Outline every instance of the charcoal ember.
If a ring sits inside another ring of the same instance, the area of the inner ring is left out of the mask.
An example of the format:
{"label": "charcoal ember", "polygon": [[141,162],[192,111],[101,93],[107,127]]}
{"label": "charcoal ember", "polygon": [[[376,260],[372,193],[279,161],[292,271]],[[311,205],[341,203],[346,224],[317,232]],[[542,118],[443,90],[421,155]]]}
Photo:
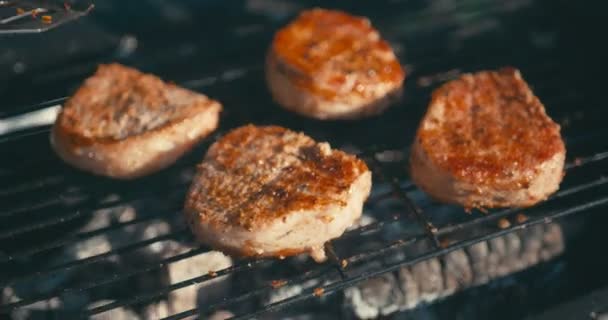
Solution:
{"label": "charcoal ember", "polygon": [[419,300],[428,302],[436,299],[442,295],[443,291],[443,280],[441,264],[437,258],[433,258],[414,264],[411,268],[412,275],[418,284]]}
{"label": "charcoal ember", "polygon": [[[136,209],[130,205],[121,205],[118,206],[96,210],[93,214],[91,219],[85,225],[80,228],[80,232],[86,232],[108,227],[114,224],[127,222],[136,218]],[[108,202],[117,201],[119,198],[115,195],[111,195],[106,198],[104,202]]]}
{"label": "charcoal ember", "polygon": [[167,301],[158,301],[160,302],[153,303],[145,307],[141,313],[143,319],[161,319],[173,315],[169,310],[169,306]]}
{"label": "charcoal ember", "polygon": [[[340,306],[335,296],[331,296],[322,295],[301,303],[293,305],[282,312],[278,313],[267,313],[259,316],[255,319],[262,320],[326,320],[335,319]],[[301,294],[315,292],[315,289],[330,283],[326,280],[312,279],[298,284],[284,285],[280,287],[273,289],[269,295],[262,299],[261,303],[266,306],[272,303],[282,301]]]}
{"label": "charcoal ember", "polygon": [[312,279],[303,282],[299,284],[295,284],[285,285],[275,289],[271,291],[269,295],[264,304],[270,304],[284,300],[300,294],[306,290],[321,286],[319,279]]}
{"label": "charcoal ember", "polygon": [[[475,285],[480,285],[490,281],[516,272],[545,260],[551,259],[564,251],[564,238],[561,227],[557,224],[535,226],[475,244],[464,249],[459,249],[451,252],[438,259],[431,259],[417,263],[409,267],[402,267],[397,272],[397,282],[382,281],[382,277],[376,278],[376,282],[371,279],[344,293],[347,304],[358,318],[374,318],[383,314],[380,306],[391,304],[392,300],[383,292],[393,292],[395,285],[400,290],[402,298],[398,306],[399,310],[409,310],[424,302],[429,302]],[[366,283],[379,283],[383,284],[382,291],[367,291],[363,290]],[[415,246],[406,250],[405,254],[413,254],[413,249],[422,250],[430,248],[423,246]],[[361,303],[374,300],[374,304],[368,303]],[[395,277],[389,273],[388,278]]]}
{"label": "charcoal ember", "polygon": [[[51,299],[37,302],[11,311],[10,318],[15,320],[30,319],[46,319],[59,316],[62,304],[59,298],[53,298]],[[19,302],[21,299],[15,291],[10,287],[5,287],[2,291],[2,306],[11,303]]]}
{"label": "charcoal ember", "polygon": [[[191,285],[176,291],[172,291],[169,296],[169,305],[171,310],[175,313],[185,311],[200,305],[201,306],[208,305],[218,301],[228,293],[230,285],[228,280],[229,276],[223,275],[195,285]],[[231,258],[218,251],[212,251],[173,263],[168,266],[169,277],[172,284],[183,281],[199,276],[216,272],[228,268],[233,265]]]}
{"label": "charcoal ember", "polygon": [[541,260],[546,261],[550,259],[563,252],[565,243],[563,235],[562,230],[558,224],[548,224],[544,225],[545,231],[542,238],[543,244],[542,249],[540,255]]}
{"label": "charcoal ember", "polygon": [[503,260],[503,264],[504,270],[500,270],[500,274],[504,275],[521,270],[525,268],[525,264],[520,258],[522,243],[521,237],[516,232],[512,232],[507,234],[503,236],[506,252]]}
{"label": "charcoal ember", "polygon": [[[218,276],[200,283],[191,285],[172,291],[168,294],[167,301],[162,301],[145,307],[144,314],[148,316],[159,315],[168,313],[169,315],[189,310],[200,306],[204,306],[215,303],[228,293],[230,288],[229,275]],[[171,263],[166,266],[167,283],[164,285],[169,285],[174,284],[204,275],[212,275],[216,272],[232,266],[232,262],[231,258],[218,251],[211,251],[187,258]],[[172,249],[163,253],[160,258],[173,256],[187,252],[195,248],[176,242],[166,246]]]}
{"label": "charcoal ember", "polygon": [[[469,259],[464,250],[456,250],[448,253],[442,258],[443,260],[444,294],[451,294],[460,289],[465,288],[471,285],[473,281],[473,272],[471,268]],[[403,289],[406,290],[405,286]]]}
{"label": "charcoal ember", "polygon": [[506,246],[505,241],[503,237],[497,237],[487,241],[489,252],[487,258],[487,264],[488,268],[487,270],[489,278],[492,279],[508,273],[510,271],[504,267],[504,258],[507,256],[506,251]]}
{"label": "charcoal ember", "polygon": [[522,240],[522,247],[521,251],[520,260],[524,263],[524,267],[534,265],[540,262],[540,253],[542,249],[543,245],[543,241],[544,227],[541,225],[534,225],[530,227],[519,232],[519,234]]}
{"label": "charcoal ember", "polygon": [[[137,320],[141,319],[135,312],[129,309],[122,307],[111,309],[105,312],[97,314],[91,316],[90,319],[99,320]],[[115,301],[109,300],[101,300],[90,304],[87,309],[90,309],[102,306],[113,302]]]}
{"label": "charcoal ember", "polygon": [[225,320],[234,317],[234,314],[229,311],[221,310],[215,312],[208,317],[206,318],[209,320]]}
{"label": "charcoal ember", "polygon": [[[85,259],[94,256],[98,255],[103,254],[112,250],[112,242],[108,235],[100,235],[81,241],[77,242],[70,246],[66,247],[64,251],[66,256],[62,262]],[[107,258],[108,261],[119,262],[119,257],[114,255]]]}
{"label": "charcoal ember", "polygon": [[489,276],[487,259],[489,252],[489,250],[487,242],[480,242],[467,247],[465,250],[470,257],[471,267],[474,276],[473,280],[473,284],[483,284],[489,281]]}
{"label": "charcoal ember", "polygon": [[357,286],[347,288],[344,293],[345,294],[346,304],[350,306],[352,310],[358,318],[365,319],[372,319],[382,315],[390,314],[399,310],[401,303],[403,299],[403,295],[397,284],[397,279],[392,273],[388,273],[381,276],[369,279]]}
{"label": "charcoal ember", "polygon": [[397,271],[399,284],[403,294],[403,299],[401,305],[401,310],[405,310],[414,308],[420,301],[419,295],[419,289],[418,284],[412,273],[408,267],[402,267]]}

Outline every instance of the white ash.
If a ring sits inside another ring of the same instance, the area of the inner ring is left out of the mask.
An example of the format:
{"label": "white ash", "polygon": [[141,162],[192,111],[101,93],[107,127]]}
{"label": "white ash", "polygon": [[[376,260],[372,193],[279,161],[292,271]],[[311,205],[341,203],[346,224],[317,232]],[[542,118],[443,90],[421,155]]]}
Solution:
{"label": "white ash", "polygon": [[[227,274],[204,282],[196,285],[192,285],[172,292],[169,296],[169,305],[171,310],[175,313],[191,309],[197,306],[204,306],[218,301],[229,293],[230,285]],[[229,257],[218,251],[210,251],[169,265],[168,270],[171,283],[175,283],[183,281],[199,276],[222,270],[232,266],[232,261]]]}
{"label": "white ash", "polygon": [[[77,242],[65,248],[66,257],[64,262],[76,260],[80,260],[94,256],[98,255],[103,254],[112,250],[112,245],[110,241],[106,235],[100,235],[81,241]],[[112,261],[118,261],[118,258],[115,256],[111,256],[107,258]]]}
{"label": "white ash", "polygon": [[[137,320],[141,319],[135,312],[129,309],[121,307],[118,307],[99,314],[91,315],[90,319],[99,320]],[[86,309],[90,309],[102,306],[113,302],[115,301],[109,300],[99,300],[89,305]]]}
{"label": "white ash", "polygon": [[525,268],[525,261],[520,258],[521,248],[522,244],[522,240],[520,236],[516,233],[509,233],[503,236],[507,253],[504,259],[504,266],[506,270],[501,270],[501,275],[505,275],[512,272],[521,270]]}
{"label": "white ash", "polygon": [[[423,303],[429,303],[469,287],[484,284],[492,280],[521,270],[550,259],[562,253],[564,249],[564,239],[561,228],[558,224],[548,224],[535,226],[461,249],[450,252],[439,259],[434,258],[417,263],[412,266],[400,268],[397,272],[367,280],[344,291],[344,306],[360,319],[371,319],[394,311],[396,305],[398,310],[410,310]],[[390,292],[400,292],[401,298],[397,303],[395,298],[399,294],[386,294]],[[425,249],[422,245],[417,249]],[[412,254],[408,251],[404,254]]]}
{"label": "white ash", "polygon": [[443,270],[444,284],[444,295],[449,295],[461,289],[463,289],[471,285],[473,281],[473,271],[470,266],[469,258],[463,250],[456,250],[446,254],[443,258],[444,266]]}
{"label": "white ash", "polygon": [[284,300],[300,294],[305,290],[308,290],[319,286],[321,282],[317,279],[311,279],[300,284],[286,285],[278,288],[271,291],[269,296],[266,300],[264,304],[270,304]]}
{"label": "white ash", "polygon": [[398,285],[401,289],[403,294],[403,299],[399,310],[405,310],[414,308],[419,302],[418,296],[420,295],[418,285],[416,279],[412,274],[409,268],[403,267],[398,270]]}
{"label": "white ash", "polygon": [[[76,314],[90,307],[96,301],[108,299],[124,299],[124,287],[128,282],[133,293],[152,292],[166,286],[227,268],[232,265],[232,259],[218,252],[208,252],[168,264],[159,270],[141,273],[125,282],[121,281],[111,285],[98,287],[94,290],[62,293],[59,297],[26,306],[15,311],[16,318],[31,318],[34,313],[48,316],[49,312],[59,312],[64,315]],[[61,288],[76,286],[139,269],[176,255],[185,253],[199,247],[193,244],[170,240],[165,240],[119,255],[112,255],[81,268],[77,267],[59,271],[48,277],[43,277],[21,282],[5,290],[3,300],[17,302],[24,298],[52,292]],[[109,252],[133,243],[164,235],[175,231],[179,223],[178,219],[172,219],[168,222],[159,218],[142,222],[124,227],[118,227],[100,235],[78,241],[63,248],[63,252],[49,262],[51,266],[88,258]],[[166,296],[166,301],[157,302],[144,309],[143,318],[157,318],[164,317],[216,301],[227,294],[231,286],[227,276],[221,276],[214,279],[173,291]],[[102,209],[93,213],[92,219],[78,231],[87,232],[144,217],[149,207],[135,204],[127,204],[112,208]],[[111,312],[102,313],[109,318],[132,318],[133,312],[129,307]],[[154,209],[158,212],[158,206]],[[111,198],[107,201],[116,200]]]}
{"label": "white ash", "polygon": [[[17,320],[26,319],[46,319],[54,315],[57,316],[62,306],[61,302],[57,297],[52,299],[38,302],[13,310],[10,314],[11,319]],[[11,287],[7,287],[2,290],[2,306],[11,303],[19,302],[21,299],[15,291]]]}
{"label": "white ash", "polygon": [[210,320],[225,320],[234,317],[234,313],[233,315],[231,312],[223,310],[219,310],[210,315],[207,319]]}
{"label": "white ash", "polygon": [[[113,246],[118,247],[123,246],[128,243],[134,243],[143,241],[165,235],[170,233],[172,229],[171,225],[165,221],[160,219],[156,219],[147,221],[121,228],[121,232],[115,237],[112,238]],[[171,250],[171,246],[170,241],[158,241],[137,250],[151,256],[161,258],[161,257],[165,251]]]}
{"label": "white ash", "polygon": [[471,266],[474,275],[473,284],[481,284],[485,283],[489,280],[488,267],[488,259],[486,259],[488,255],[489,250],[487,242],[480,242],[470,246],[465,249],[470,258]]}
{"label": "white ash", "polygon": [[522,240],[522,249],[521,258],[531,264],[537,264],[540,260],[540,253],[542,249],[543,245],[543,239],[544,229],[542,225],[535,225],[523,230],[519,232]]}
{"label": "white ash", "polygon": [[487,258],[489,267],[488,270],[488,274],[490,278],[495,278],[507,274],[510,270],[505,266],[507,265],[505,259],[508,255],[504,237],[499,237],[488,240],[488,248],[490,253]]}
{"label": "white ash", "polygon": [[169,310],[169,305],[167,301],[158,301],[160,302],[153,303],[145,307],[141,313],[143,319],[159,319],[167,317],[173,315]]}
{"label": "white ash", "polygon": [[[156,315],[168,313],[169,315],[189,310],[200,306],[204,306],[215,303],[228,294],[231,286],[228,275],[223,275],[200,283],[187,286],[170,292],[168,296],[168,300],[152,304],[146,307],[144,311],[145,318],[152,318]],[[217,272],[232,266],[232,262],[231,258],[218,251],[212,251],[200,254],[168,264],[164,270],[167,275],[167,285],[175,284],[183,281]],[[160,258],[170,257],[187,252],[195,248],[175,241],[168,241],[170,244],[165,247],[168,250],[161,253]]]}
{"label": "white ash", "polygon": [[545,227],[545,232],[543,235],[543,248],[541,251],[540,256],[541,260],[545,261],[549,260],[560,253],[564,251],[565,247],[565,243],[563,234],[562,229],[556,224],[546,224]]}
{"label": "white ash", "polygon": [[411,267],[410,270],[414,279],[416,279],[418,286],[419,299],[424,302],[429,302],[436,299],[442,295],[443,287],[443,280],[441,266],[439,260],[435,258],[432,258],[416,264]]}
{"label": "white ash", "polygon": [[356,287],[349,287],[344,292],[346,299],[352,302],[353,311],[360,319],[372,319],[382,315],[387,315],[398,311],[403,299],[403,295],[399,287],[394,284],[398,281],[392,273],[388,273],[379,277],[373,278],[363,282],[362,284]]}

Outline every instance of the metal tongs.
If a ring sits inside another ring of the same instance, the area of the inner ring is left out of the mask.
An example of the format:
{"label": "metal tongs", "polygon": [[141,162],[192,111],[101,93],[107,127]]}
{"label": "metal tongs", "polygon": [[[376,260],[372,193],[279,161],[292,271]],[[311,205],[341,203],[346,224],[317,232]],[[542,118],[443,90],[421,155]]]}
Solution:
{"label": "metal tongs", "polygon": [[91,3],[75,5],[68,2],[37,0],[24,1],[18,0],[0,0],[0,35],[5,34],[13,34],[40,33],[51,29],[63,24],[77,19],[88,14],[95,6]]}

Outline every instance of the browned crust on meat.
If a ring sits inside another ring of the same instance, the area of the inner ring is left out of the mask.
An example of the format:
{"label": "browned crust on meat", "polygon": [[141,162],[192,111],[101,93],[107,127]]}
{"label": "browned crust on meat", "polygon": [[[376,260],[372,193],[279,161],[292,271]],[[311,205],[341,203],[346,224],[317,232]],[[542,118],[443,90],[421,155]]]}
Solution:
{"label": "browned crust on meat", "polygon": [[[114,63],[106,65],[100,65],[96,73],[85,81],[81,87],[67,100],[58,117],[57,122],[64,132],[79,144],[96,143],[109,143],[165,127],[174,125],[197,114],[210,108],[217,108],[219,104],[201,94],[181,88],[173,84],[165,82],[153,75],[143,73],[135,69]],[[185,104],[171,100],[167,92],[175,92],[190,99]],[[148,113],[152,119],[147,123],[141,123],[142,113]],[[107,127],[121,120],[125,122],[123,126],[112,129]],[[104,88],[100,89],[103,84]]]}
{"label": "browned crust on meat", "polygon": [[[119,178],[135,178],[163,168],[172,163],[217,127],[221,105],[203,95],[164,82],[158,78],[118,64],[101,65],[96,73],[88,79],[66,103],[59,114],[51,134],[52,143],[59,156],[76,167],[99,174]],[[188,102],[176,102],[170,98],[177,95]],[[142,113],[147,113],[148,123],[141,123]],[[106,83],[103,88],[98,87],[102,82]]]}
{"label": "browned crust on meat", "polygon": [[[364,108],[371,109],[377,99],[383,99],[385,95],[396,95],[404,80],[405,74],[388,43],[384,41],[366,18],[353,16],[339,11],[320,9],[312,9],[301,13],[299,17],[276,33],[267,58],[267,75],[271,90],[277,102],[303,114],[320,118],[354,118],[379,112],[364,111],[359,114],[349,109]],[[338,111],[326,113],[310,111],[311,105],[321,108],[330,108],[334,106],[344,110],[347,115],[343,117]],[[280,94],[282,90],[298,95],[311,96],[307,98],[298,98],[292,104]],[[290,86],[280,86],[284,83],[278,80],[286,80]],[[382,101],[379,111],[386,107],[386,102]]]}
{"label": "browned crust on meat", "polygon": [[[542,104],[522,78],[518,70],[511,68],[504,68],[497,71],[484,71],[473,74],[466,74],[458,79],[445,84],[434,92],[427,112],[420,125],[412,153],[412,169],[428,167],[426,172],[437,171],[436,177],[440,182],[443,177],[450,177],[451,181],[445,180],[441,184],[458,184],[475,190],[454,190],[454,193],[471,194],[468,200],[459,200],[464,206],[503,206],[510,203],[509,196],[522,196],[516,191],[528,189],[532,183],[540,191],[526,199],[516,201],[513,205],[521,206],[530,205],[542,199],[547,194],[542,194],[539,177],[552,183],[557,179],[557,185],[547,186],[546,193],[554,192],[561,179],[561,173],[552,173],[563,166],[565,147],[560,134],[560,127],[548,117]],[[453,195],[442,195],[432,191],[430,177],[420,176],[413,171],[413,179],[434,197],[454,202]],[[501,200],[493,200],[491,196],[500,196]]]}
{"label": "browned crust on meat", "polygon": [[[257,140],[273,137],[278,140],[286,139],[299,140],[297,149],[287,150],[290,146],[277,144],[275,148],[277,153],[291,153],[297,163],[283,166],[277,174],[277,178],[258,176],[248,183],[255,187],[256,192],[247,193],[248,197],[244,200],[238,190],[223,188],[221,178],[206,185],[204,189],[193,186],[190,190],[186,203],[187,211],[196,212],[202,223],[214,225],[235,225],[250,230],[261,228],[270,221],[283,218],[290,213],[303,210],[313,210],[331,205],[345,206],[344,200],[334,197],[348,191],[354,181],[363,173],[368,171],[366,163],[353,156],[337,150],[329,152],[327,144],[317,144],[310,137],[276,126],[259,127],[248,125],[234,130],[212,145],[203,163],[211,164],[230,174],[237,176],[249,176],[254,169],[235,165],[241,154],[243,149],[251,148],[251,144]],[[214,212],[214,208],[230,208],[226,215],[217,216]],[[203,176],[208,167],[201,164],[197,178]],[[271,163],[275,160],[264,160]],[[211,200],[214,206],[208,205]]]}

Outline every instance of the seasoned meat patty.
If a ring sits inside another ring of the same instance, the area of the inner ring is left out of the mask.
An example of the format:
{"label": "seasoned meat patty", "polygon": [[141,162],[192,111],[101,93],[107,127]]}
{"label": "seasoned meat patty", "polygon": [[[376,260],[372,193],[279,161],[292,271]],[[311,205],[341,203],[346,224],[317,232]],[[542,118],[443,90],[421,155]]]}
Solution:
{"label": "seasoned meat patty", "polygon": [[360,217],[363,203],[369,194],[371,186],[371,174],[365,163],[354,156],[331,148],[327,143],[318,143],[306,135],[275,126],[260,127],[248,125],[234,130],[211,146],[204,160],[199,166],[185,203],[186,219],[199,240],[224,251],[243,256],[264,256],[283,257],[307,252],[317,261],[325,260],[324,243],[339,236]]}
{"label": "seasoned meat patty", "polygon": [[276,102],[288,109],[306,116],[322,119],[351,119],[363,117],[382,112],[400,93],[405,74],[388,43],[384,41],[366,18],[352,16],[344,12],[321,9],[314,9],[302,12],[297,19],[276,33],[267,57],[266,75],[270,90]]}
{"label": "seasoned meat patty", "polygon": [[544,106],[532,92],[517,70],[512,68],[504,68],[497,71],[484,71],[473,74],[467,74],[442,86],[434,92],[428,110],[421,123],[411,153],[411,173],[413,181],[436,199],[469,207],[526,207],[543,200],[557,190],[562,179],[565,156],[565,147],[560,134],[560,128],[545,112]]}
{"label": "seasoned meat patty", "polygon": [[142,73],[134,69],[117,64],[100,65],[95,74],[86,80],[73,96],[65,103],[52,129],[51,140],[54,148],[59,156],[67,162],[81,169],[116,178],[136,178],[164,168],[172,163],[217,127],[221,105],[203,95],[164,82],[156,76]]}

